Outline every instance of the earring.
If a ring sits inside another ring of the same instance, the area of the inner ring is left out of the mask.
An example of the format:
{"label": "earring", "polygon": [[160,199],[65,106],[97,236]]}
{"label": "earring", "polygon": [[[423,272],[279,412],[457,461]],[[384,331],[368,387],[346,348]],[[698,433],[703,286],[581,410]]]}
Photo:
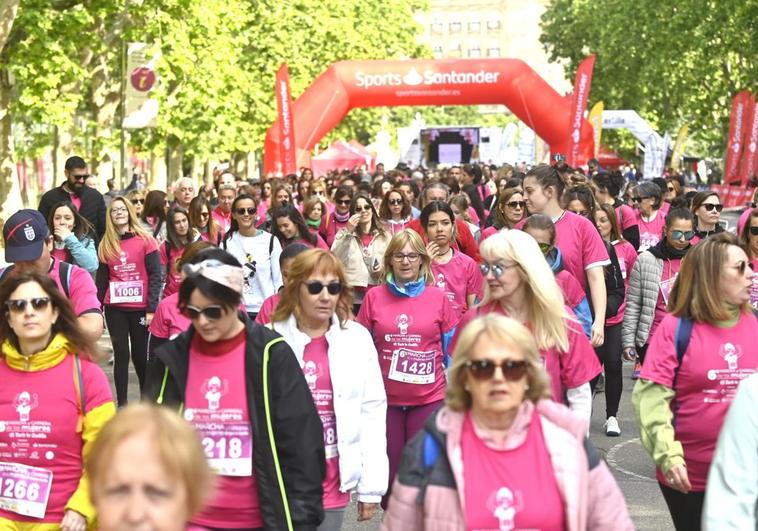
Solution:
{"label": "earring", "polygon": [[524,390],[527,391],[530,389],[530,386],[527,384],[526,383]]}

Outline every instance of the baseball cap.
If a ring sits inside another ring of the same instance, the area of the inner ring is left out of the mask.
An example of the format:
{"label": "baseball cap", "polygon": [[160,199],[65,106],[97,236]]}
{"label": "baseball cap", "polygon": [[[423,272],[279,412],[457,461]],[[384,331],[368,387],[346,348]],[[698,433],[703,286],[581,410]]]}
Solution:
{"label": "baseball cap", "polygon": [[24,261],[33,261],[40,258],[45,242],[49,235],[49,231],[46,221],[39,211],[31,209],[23,209],[12,215],[5,223],[3,229],[3,237],[5,244],[5,258],[7,262],[14,263]]}

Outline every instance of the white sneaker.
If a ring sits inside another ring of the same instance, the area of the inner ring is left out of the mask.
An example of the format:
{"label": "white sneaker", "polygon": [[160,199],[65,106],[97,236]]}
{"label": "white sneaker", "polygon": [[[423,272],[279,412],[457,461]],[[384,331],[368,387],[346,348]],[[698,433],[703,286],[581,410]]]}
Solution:
{"label": "white sneaker", "polygon": [[606,434],[606,436],[613,437],[620,436],[621,432],[618,422],[616,417],[610,416],[606,421],[604,425]]}

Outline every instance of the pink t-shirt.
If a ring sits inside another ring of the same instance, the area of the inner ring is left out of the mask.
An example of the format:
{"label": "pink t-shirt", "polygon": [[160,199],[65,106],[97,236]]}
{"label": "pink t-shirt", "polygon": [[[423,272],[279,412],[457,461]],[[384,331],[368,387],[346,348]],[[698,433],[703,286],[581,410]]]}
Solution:
{"label": "pink t-shirt", "polygon": [[186,246],[177,249],[172,246],[166,241],[160,245],[160,257],[161,263],[166,269],[165,284],[162,297],[166,297],[178,291],[182,279],[181,274],[177,271],[176,266],[177,261],[181,258]]}
{"label": "pink t-shirt", "polygon": [[212,344],[205,343],[198,335],[194,336],[190,347],[184,416],[197,430],[210,465],[217,475],[214,495],[200,515],[193,519],[192,523],[205,526],[227,528],[263,527],[258,492],[253,470],[252,451],[253,447],[252,430],[249,414],[245,376],[245,330],[232,339]]}
{"label": "pink t-shirt", "polygon": [[498,232],[498,229],[494,226],[490,226],[485,228],[480,231],[480,244],[484,241],[489,237]]}
{"label": "pink t-shirt", "polygon": [[660,282],[653,323],[650,330],[648,342],[651,340],[657,328],[666,314],[666,306],[668,302],[668,297],[678,274],[681,264],[681,259],[663,260],[663,270]]}
{"label": "pink t-shirt", "polygon": [[628,205],[623,204],[616,208],[617,219],[620,226],[623,231],[637,224],[637,216],[634,209]]}
{"label": "pink t-shirt", "polygon": [[432,261],[432,270],[436,285],[446,293],[457,319],[461,317],[468,307],[467,296],[474,293],[479,301],[483,298],[483,277],[476,262],[470,257],[459,251],[452,250],[453,254],[449,262],[443,265]]}
{"label": "pink t-shirt", "polygon": [[[69,299],[77,316],[80,316],[87,313],[101,313],[101,305],[97,295],[97,288],[92,277],[87,271],[80,267],[72,264],[70,268],[69,291]],[[61,292],[65,294],[60,276],[60,262],[55,259],[49,273],[57,285]]]}
{"label": "pink t-shirt", "polygon": [[[636,249],[628,242],[624,240],[613,242],[614,249],[616,253],[622,275],[625,285],[625,292],[628,291],[630,277],[633,266],[638,256]],[[612,326],[622,323],[626,304],[626,297],[615,316],[606,320],[606,326]]]}
{"label": "pink t-shirt", "polygon": [[407,219],[399,221],[385,220],[386,225],[389,229],[390,234],[395,234],[399,232],[408,227],[412,219],[413,218],[409,216]]}
{"label": "pink t-shirt", "polygon": [[277,306],[280,299],[280,293],[276,293],[264,300],[255,320],[258,323],[263,325],[267,324],[271,322],[271,316],[275,310]]}
{"label": "pink t-shirt", "polygon": [[636,217],[636,223],[639,225],[640,239],[639,253],[643,252],[649,248],[654,246],[661,240],[665,224],[665,213],[661,210],[656,211],[655,218],[649,221],[644,221],[639,211],[635,209]]}
{"label": "pink t-shirt", "polygon": [[[755,275],[752,280],[752,284],[750,292],[750,302],[754,309],[758,309],[758,275]],[[752,260],[753,269],[756,270],[758,269],[758,259]]]}
{"label": "pink t-shirt", "polygon": [[313,338],[304,350],[303,359],[303,368],[304,374],[322,423],[326,460],[326,475],[323,485],[324,496],[323,501],[324,509],[345,508],[350,500],[349,493],[340,492],[340,479],[337,429],[336,425],[337,421],[334,409],[334,394],[330,372],[327,339],[323,336],[319,338]]}
{"label": "pink t-shirt", "polygon": [[423,405],[442,400],[445,394],[444,357],[442,346],[443,335],[455,327],[457,319],[445,293],[435,286],[426,286],[423,292],[415,297],[403,297],[392,294],[386,284],[367,291],[356,320],[368,329],[372,335],[377,349],[389,406],[412,406]]}
{"label": "pink t-shirt", "polygon": [[[81,412],[81,396],[75,389],[74,356],[67,355],[60,363],[48,369],[31,372],[22,372],[11,368],[0,357],[0,423],[4,427],[0,432],[0,463],[13,463],[52,472],[52,482],[44,518],[32,518],[1,509],[0,518],[23,522],[61,523],[65,506],[77,488],[82,475],[83,462],[82,453],[83,447],[82,434],[76,431]],[[84,400],[84,414],[113,400],[108,379],[97,364],[80,358]],[[34,483],[39,492],[36,501],[43,501],[50,479],[43,479],[44,473],[32,471],[15,473],[11,475],[3,474],[3,492],[13,483],[26,481],[28,489]]]}
{"label": "pink t-shirt", "polygon": [[559,285],[563,294],[566,305],[573,309],[585,299],[586,295],[576,278],[570,273],[564,269],[558,272],[555,276],[556,283]]}
{"label": "pink t-shirt", "polygon": [[[550,379],[551,391],[551,398],[556,402],[565,403],[565,392],[569,389],[575,388],[589,382],[602,371],[600,364],[591,344],[584,333],[579,323],[567,321],[566,325],[569,345],[568,352],[562,353],[556,349],[540,350],[540,356],[544,367]],[[450,348],[454,349],[458,337],[466,324],[479,315],[484,315],[491,312],[496,312],[507,316],[501,305],[497,303],[492,303],[486,306],[481,306],[473,308],[464,314],[458,326]],[[566,307],[567,313],[576,321],[576,316],[570,308]]]}
{"label": "pink t-shirt", "polygon": [[70,254],[66,248],[60,248],[54,247],[50,254],[55,260],[69,263],[73,263],[72,262]]}
{"label": "pink t-shirt", "polygon": [[524,529],[565,530],[565,512],[550,455],[547,449],[539,416],[535,409],[525,441],[518,447],[507,450],[497,450],[489,447],[476,433],[470,413],[466,415],[461,436],[461,449],[463,464],[465,511],[466,528],[475,530],[494,529],[504,530]]}
{"label": "pink t-shirt", "polygon": [[217,222],[223,233],[228,232],[231,226],[232,216],[230,211],[228,215],[222,212],[220,206],[217,206],[212,212],[213,219]]}
{"label": "pink t-shirt", "polygon": [[[689,344],[680,365],[677,361],[675,341],[678,317],[666,315],[650,343],[640,377],[676,391],[671,407],[674,414],[675,439],[682,443],[689,479],[695,492],[703,492],[705,488],[709,467],[721,427],[740,382],[758,369],[758,350],[755,346],[755,339],[758,335],[758,322],[753,314],[743,314],[734,327],[726,329],[703,323],[694,323]],[[658,471],[658,480],[665,483],[663,475]]]}
{"label": "pink t-shirt", "polygon": [[347,219],[343,222],[338,221],[335,216],[335,212],[333,211],[326,216],[324,218],[319,232],[326,235],[325,241],[329,247],[333,244],[336,234],[347,225]]}
{"label": "pink t-shirt", "polygon": [[189,329],[191,321],[180,313],[178,306],[179,294],[176,292],[161,300],[157,307],[152,321],[149,326],[149,332],[153,335],[161,339],[173,339],[180,334]]}
{"label": "pink t-shirt", "polygon": [[145,264],[145,258],[149,253],[158,251],[158,244],[151,236],[146,239],[136,236],[120,240],[121,251],[119,257],[111,259],[107,262],[109,270],[109,285],[105,295],[104,304],[124,309],[144,310],[148,303],[148,297],[149,281]]}
{"label": "pink t-shirt", "polygon": [[69,197],[72,204],[76,207],[77,211],[81,211],[81,197],[75,194],[71,193],[69,193]]}

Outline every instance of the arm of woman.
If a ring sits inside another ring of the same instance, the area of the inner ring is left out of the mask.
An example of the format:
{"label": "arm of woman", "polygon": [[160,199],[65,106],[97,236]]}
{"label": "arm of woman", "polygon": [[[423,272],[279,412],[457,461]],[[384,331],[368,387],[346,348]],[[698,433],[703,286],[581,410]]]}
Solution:
{"label": "arm of woman", "polygon": [[64,241],[65,245],[72,257],[75,263],[89,272],[94,274],[98,269],[98,260],[93,238],[86,238],[84,242],[79,240],[73,233],[68,235]]}
{"label": "arm of woman", "polygon": [[639,379],[634,387],[632,399],[643,445],[655,463],[665,475],[675,466],[685,464],[682,444],[675,440],[675,433],[673,425],[673,415],[670,406],[675,394],[671,388],[643,379]]}
{"label": "arm of woman", "polygon": [[146,313],[152,315],[155,311],[159,301],[162,280],[160,255],[157,248],[147,251],[145,258],[145,268],[148,278],[148,293]]}
{"label": "arm of woman", "polygon": [[590,383],[585,383],[577,387],[567,389],[566,393],[569,409],[576,414],[589,422],[591,418],[592,408],[592,395]]}
{"label": "arm of woman", "polygon": [[605,275],[603,266],[596,266],[586,270],[586,272],[592,305],[595,317],[592,326],[592,346],[597,347],[602,346],[604,342],[604,335],[605,317],[607,302],[607,294],[605,280]]}
{"label": "arm of woman", "polygon": [[104,263],[100,262],[98,268],[96,275],[96,279],[97,297],[100,302],[103,303],[109,284],[110,271],[108,265]]}

